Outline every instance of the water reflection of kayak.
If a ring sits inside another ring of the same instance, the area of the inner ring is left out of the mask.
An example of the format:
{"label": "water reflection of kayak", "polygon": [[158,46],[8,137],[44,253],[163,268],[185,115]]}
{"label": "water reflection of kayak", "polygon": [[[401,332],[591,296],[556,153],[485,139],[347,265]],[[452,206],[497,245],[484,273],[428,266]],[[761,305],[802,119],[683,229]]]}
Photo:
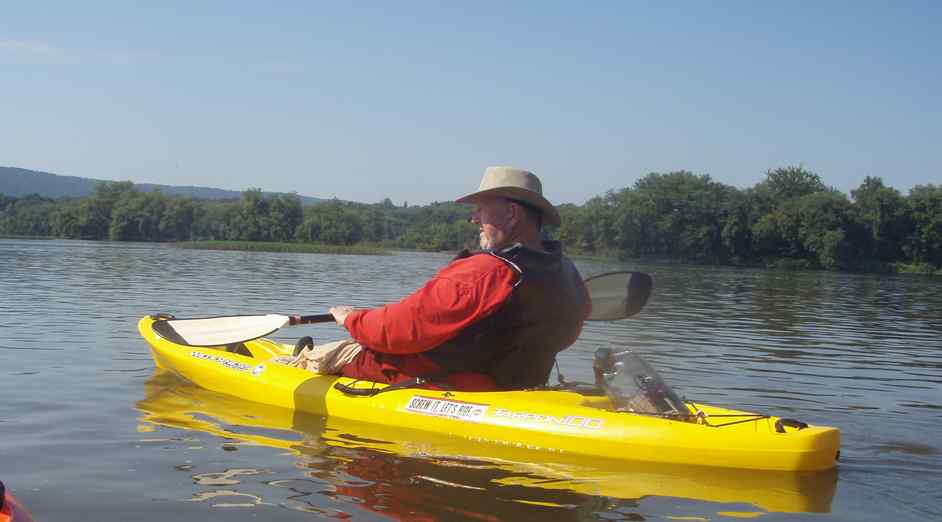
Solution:
{"label": "water reflection of kayak", "polygon": [[0,481],[0,522],[32,522],[33,520],[30,514],[5,487]]}
{"label": "water reflection of kayak", "polygon": [[[828,512],[836,487],[836,470],[817,472],[792,472],[724,469],[690,465],[658,464],[587,457],[568,453],[555,454],[552,458],[534,459],[535,451],[512,445],[483,444],[470,439],[394,426],[329,417],[242,400],[185,383],[170,373],[159,370],[145,385],[146,396],[137,406],[144,413],[142,429],[146,431],[155,425],[197,430],[230,439],[289,450],[296,455],[302,468],[339,467],[334,473],[316,473],[321,478],[346,474],[361,479],[367,485],[350,488],[348,480],[338,480],[335,487],[351,489],[342,494],[360,497],[381,495],[387,505],[392,499],[409,504],[400,508],[412,513],[433,507],[465,510],[496,509],[486,498],[511,498],[514,502],[500,504],[510,520],[522,505],[560,505],[577,506],[596,503],[600,498],[639,499],[650,496],[673,497],[727,504],[745,503],[770,512]],[[422,495],[442,495],[447,490],[448,500],[422,501]],[[402,491],[381,491],[401,485]],[[372,505],[370,498],[364,498],[364,505]]]}
{"label": "water reflection of kayak", "polygon": [[[596,390],[562,389],[491,392],[467,392],[418,389],[400,389],[372,396],[357,395],[383,385],[330,375],[321,375],[270,361],[275,356],[290,355],[293,347],[262,339],[240,343],[237,352],[222,347],[192,347],[170,341],[158,332],[162,319],[151,316],[140,319],[139,332],[150,345],[156,365],[174,372],[199,386],[252,401],[334,418],[380,424],[410,430],[417,440],[433,436],[458,439],[498,452],[503,448],[524,448],[555,461],[558,455],[730,468],[794,471],[826,470],[835,467],[841,436],[836,428],[806,425],[778,418],[677,400],[670,402],[679,415],[644,414],[618,410],[613,398]],[[629,410],[636,401],[624,401]]]}

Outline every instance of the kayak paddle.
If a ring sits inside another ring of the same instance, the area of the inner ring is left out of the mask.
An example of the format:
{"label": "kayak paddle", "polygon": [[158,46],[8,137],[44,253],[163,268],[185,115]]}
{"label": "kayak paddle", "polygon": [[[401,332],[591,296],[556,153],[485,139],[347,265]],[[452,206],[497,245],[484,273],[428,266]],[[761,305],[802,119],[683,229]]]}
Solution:
{"label": "kayak paddle", "polygon": [[[334,322],[333,316],[328,313],[312,315],[282,315],[276,314],[224,316],[184,319],[176,319],[169,315],[153,323],[153,329],[161,336],[177,344],[197,347],[218,346],[249,341],[268,335],[285,326]],[[583,281],[591,299],[592,310],[587,320],[605,321],[620,320],[637,314],[647,302],[653,285],[651,277],[641,272],[620,271],[597,275]]]}
{"label": "kayak paddle", "polygon": [[295,315],[289,316],[274,314],[256,315],[220,316],[212,317],[184,319],[167,318],[153,323],[153,328],[160,336],[177,344],[198,347],[217,346],[249,341],[271,334],[284,326],[333,322],[334,318],[330,313],[304,316]]}

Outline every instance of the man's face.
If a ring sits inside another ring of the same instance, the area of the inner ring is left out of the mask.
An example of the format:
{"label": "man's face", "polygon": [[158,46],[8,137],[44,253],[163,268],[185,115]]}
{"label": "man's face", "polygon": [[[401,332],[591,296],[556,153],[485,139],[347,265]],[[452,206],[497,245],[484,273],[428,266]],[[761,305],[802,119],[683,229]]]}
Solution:
{"label": "man's face", "polygon": [[479,199],[472,214],[471,222],[479,226],[479,243],[482,250],[498,250],[507,246],[510,241],[510,235],[512,227],[512,211],[511,204],[508,200],[498,197],[486,197]]}

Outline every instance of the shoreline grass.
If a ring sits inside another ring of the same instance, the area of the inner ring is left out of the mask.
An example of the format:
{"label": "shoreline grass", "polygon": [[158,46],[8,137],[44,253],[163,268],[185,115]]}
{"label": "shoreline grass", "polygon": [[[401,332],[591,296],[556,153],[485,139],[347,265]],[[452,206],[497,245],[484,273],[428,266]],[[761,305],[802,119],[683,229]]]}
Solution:
{"label": "shoreline grass", "polygon": [[903,262],[885,263],[869,263],[856,269],[829,270],[816,265],[812,260],[804,259],[776,258],[769,258],[754,260],[750,262],[734,261],[726,263],[704,263],[695,261],[659,258],[624,258],[615,253],[589,253],[573,249],[566,253],[572,259],[590,261],[613,262],[633,262],[669,265],[705,266],[733,268],[746,268],[773,271],[815,272],[822,271],[837,273],[905,275],[920,275],[938,277],[942,277],[942,267],[938,267],[925,263],[907,263]]}
{"label": "shoreline grass", "polygon": [[[201,240],[199,241],[184,241],[171,243],[176,247],[185,249],[260,252],[308,253],[352,255],[391,255],[396,251],[427,252],[419,249],[387,247],[377,244],[332,245],[317,243],[248,241]],[[872,274],[903,274],[942,277],[942,268],[923,263],[892,262],[894,263],[869,264],[856,270],[836,270],[833,272]],[[710,266],[788,271],[815,271],[826,270],[815,266],[807,260],[795,260],[783,258],[757,260],[751,263],[734,262],[723,264],[714,264]],[[567,251],[568,257],[587,261],[620,262],[636,261],[642,263],[669,264],[700,266],[705,264],[692,261],[662,259],[632,258],[626,259],[613,252],[589,252],[573,248]],[[50,240],[66,238],[51,236],[33,236],[6,234],[0,234],[0,239],[25,240]],[[454,251],[441,251],[448,254]]]}
{"label": "shoreline grass", "polygon": [[942,268],[936,268],[929,264],[911,263],[899,263],[894,263],[892,266],[895,272],[899,274],[913,274],[935,276],[942,276]]}
{"label": "shoreline grass", "polygon": [[179,248],[201,250],[241,251],[256,252],[312,253],[326,254],[367,255],[388,255],[387,250],[379,246],[359,244],[355,245],[331,245],[315,243],[268,242],[260,241],[231,241],[213,240],[211,241],[190,241],[178,242],[173,245]]}
{"label": "shoreline grass", "polygon": [[12,239],[35,240],[44,240],[55,239],[54,237],[48,236],[21,235],[9,234],[0,234],[0,239]]}

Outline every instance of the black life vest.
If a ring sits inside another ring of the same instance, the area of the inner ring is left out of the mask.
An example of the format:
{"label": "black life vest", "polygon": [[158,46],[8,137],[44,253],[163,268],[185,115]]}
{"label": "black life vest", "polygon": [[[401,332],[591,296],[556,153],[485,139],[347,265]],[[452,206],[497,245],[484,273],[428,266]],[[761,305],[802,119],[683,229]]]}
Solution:
{"label": "black life vest", "polygon": [[589,298],[578,271],[570,260],[563,256],[558,242],[544,241],[545,253],[517,244],[497,252],[483,252],[469,255],[493,255],[519,273],[519,279],[510,295],[496,312],[465,329],[458,336],[423,354],[441,367],[446,372],[479,372],[492,376],[500,387],[508,389],[520,389],[543,385],[548,379],[558,352],[570,346],[579,334],[590,307]]}

